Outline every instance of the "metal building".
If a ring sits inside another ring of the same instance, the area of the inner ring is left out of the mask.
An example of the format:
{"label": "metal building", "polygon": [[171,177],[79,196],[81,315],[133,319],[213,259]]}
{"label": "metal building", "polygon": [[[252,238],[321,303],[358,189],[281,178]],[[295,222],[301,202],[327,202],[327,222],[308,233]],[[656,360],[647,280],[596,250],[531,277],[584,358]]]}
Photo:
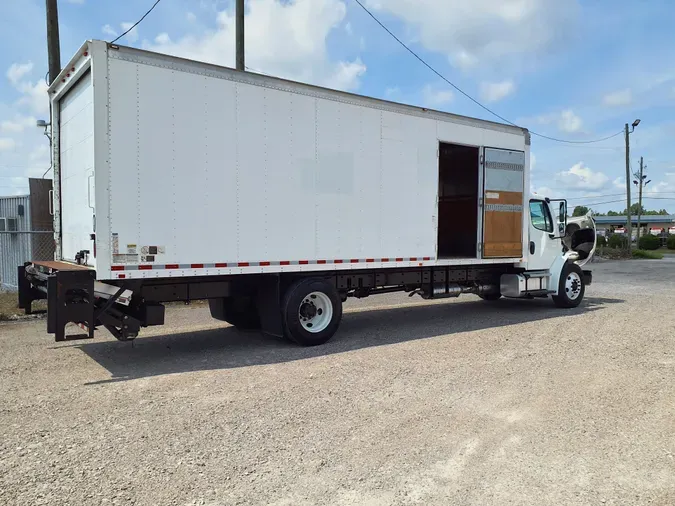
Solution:
{"label": "metal building", "polygon": [[17,267],[30,260],[52,260],[54,253],[53,228],[51,216],[49,209],[49,198],[51,190],[51,180],[29,179],[30,195],[0,197],[0,289],[7,290],[16,290],[18,286],[17,279]]}

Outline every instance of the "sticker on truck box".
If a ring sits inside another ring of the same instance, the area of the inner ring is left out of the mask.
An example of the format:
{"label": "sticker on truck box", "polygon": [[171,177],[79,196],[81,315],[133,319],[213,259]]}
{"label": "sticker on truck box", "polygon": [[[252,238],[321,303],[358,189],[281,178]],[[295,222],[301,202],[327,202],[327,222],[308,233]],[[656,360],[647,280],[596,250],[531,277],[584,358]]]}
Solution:
{"label": "sticker on truck box", "polygon": [[499,193],[493,192],[486,192],[485,197],[487,199],[491,199],[489,200],[495,199],[499,199],[500,195]]}
{"label": "sticker on truck box", "polygon": [[113,254],[113,264],[137,264],[139,256],[135,254]]}
{"label": "sticker on truck box", "polygon": [[119,235],[116,233],[112,233],[112,250],[113,254],[118,254],[119,252]]}
{"label": "sticker on truck box", "polygon": [[132,255],[130,254],[136,255],[137,253],[137,245],[135,244],[127,244],[127,254]]}

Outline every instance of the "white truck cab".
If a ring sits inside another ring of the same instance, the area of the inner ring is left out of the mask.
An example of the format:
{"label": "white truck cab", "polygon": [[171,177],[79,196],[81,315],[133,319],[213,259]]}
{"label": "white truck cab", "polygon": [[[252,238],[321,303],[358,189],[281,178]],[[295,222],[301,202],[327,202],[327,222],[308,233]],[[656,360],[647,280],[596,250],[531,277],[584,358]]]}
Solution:
{"label": "white truck cab", "polygon": [[591,215],[568,219],[566,201],[549,199],[532,193],[528,204],[529,218],[527,244],[527,254],[521,266],[525,269],[523,273],[506,273],[501,276],[500,289],[501,295],[516,298],[551,295],[557,305],[563,307],[577,307],[583,299],[586,286],[592,282],[592,275],[590,271],[581,270],[591,259],[595,251],[596,243],[595,223]]}

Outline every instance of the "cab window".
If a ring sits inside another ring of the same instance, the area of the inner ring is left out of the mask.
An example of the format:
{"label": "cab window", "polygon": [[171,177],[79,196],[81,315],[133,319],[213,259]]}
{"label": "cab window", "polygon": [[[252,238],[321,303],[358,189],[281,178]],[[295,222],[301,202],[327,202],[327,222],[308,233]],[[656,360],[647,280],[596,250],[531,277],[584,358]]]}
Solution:
{"label": "cab window", "polygon": [[534,200],[530,202],[530,212],[531,222],[534,227],[539,230],[551,233],[553,232],[553,221],[548,207],[544,201]]}

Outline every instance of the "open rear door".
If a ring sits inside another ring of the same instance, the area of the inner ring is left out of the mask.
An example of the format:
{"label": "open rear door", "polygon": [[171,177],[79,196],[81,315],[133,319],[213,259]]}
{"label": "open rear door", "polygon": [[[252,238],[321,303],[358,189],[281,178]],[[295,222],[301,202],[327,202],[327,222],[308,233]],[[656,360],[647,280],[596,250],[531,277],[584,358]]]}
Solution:
{"label": "open rear door", "polygon": [[525,152],[489,148],[485,148],[484,152],[483,237],[483,258],[518,258],[522,256],[523,202],[525,158]]}

